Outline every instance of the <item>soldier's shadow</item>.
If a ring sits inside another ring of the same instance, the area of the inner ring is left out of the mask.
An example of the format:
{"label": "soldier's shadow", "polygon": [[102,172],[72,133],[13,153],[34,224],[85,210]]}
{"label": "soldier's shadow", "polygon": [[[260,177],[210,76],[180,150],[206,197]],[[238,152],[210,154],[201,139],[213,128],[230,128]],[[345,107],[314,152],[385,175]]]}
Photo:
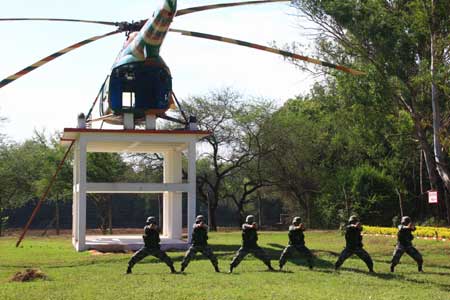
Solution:
{"label": "soldier's shadow", "polygon": [[[314,268],[323,269],[327,269],[334,268],[334,264],[332,262],[322,259],[316,254],[319,252],[313,249],[309,249],[313,253],[314,259]],[[302,254],[296,251],[294,251],[290,256],[287,261],[299,266],[301,265],[308,266],[308,264],[305,256]],[[268,251],[272,259],[276,259],[278,260],[280,258],[281,252],[285,247],[285,245],[277,244],[273,243],[269,243],[268,245],[274,248],[280,249],[280,251],[274,251],[272,250]]]}
{"label": "soldier's shadow", "polygon": [[363,274],[369,276],[375,277],[381,279],[387,280],[394,279],[404,279],[404,276],[400,274],[392,273],[377,273],[379,272],[372,273],[368,272],[370,271],[365,271],[360,269],[344,267],[342,267],[336,272],[343,271],[350,271],[356,273]]}

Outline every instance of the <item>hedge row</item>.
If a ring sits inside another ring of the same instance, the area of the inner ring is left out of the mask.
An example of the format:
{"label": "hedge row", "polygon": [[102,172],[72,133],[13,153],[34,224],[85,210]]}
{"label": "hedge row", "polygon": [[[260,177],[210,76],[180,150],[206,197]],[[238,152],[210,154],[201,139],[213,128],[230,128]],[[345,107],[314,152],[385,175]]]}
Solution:
{"label": "hedge row", "polygon": [[[432,227],[416,226],[416,231],[412,233],[418,237],[427,237],[441,239],[450,239],[450,228],[440,227]],[[397,228],[387,227],[383,227],[369,226],[363,225],[363,233],[368,234],[394,235],[396,235],[398,230]]]}

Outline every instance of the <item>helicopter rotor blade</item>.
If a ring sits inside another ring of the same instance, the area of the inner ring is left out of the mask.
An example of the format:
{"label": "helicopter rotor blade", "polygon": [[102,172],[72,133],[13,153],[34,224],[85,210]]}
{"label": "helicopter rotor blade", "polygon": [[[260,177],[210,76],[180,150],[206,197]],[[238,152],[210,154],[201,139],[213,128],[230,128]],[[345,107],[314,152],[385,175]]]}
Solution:
{"label": "helicopter rotor blade", "polygon": [[89,23],[107,25],[115,26],[119,26],[120,23],[118,22],[99,21],[91,20],[68,19],[54,18],[0,18],[0,21],[53,21],[70,22]]}
{"label": "helicopter rotor blade", "polygon": [[297,54],[286,51],[248,42],[229,38],[225,37],[202,33],[182,30],[176,29],[169,29],[170,32],[174,32],[179,33],[183,35],[188,36],[206,39],[222,42],[233,44],[269,52],[293,59],[300,60],[330,68],[336,69],[354,75],[365,75],[366,73],[361,71],[350,68],[340,65],[333,64],[328,62]]}
{"label": "helicopter rotor blade", "polygon": [[92,37],[72,45],[52,54],[38,61],[33,64],[10,76],[0,81],[0,88],[1,88],[14,81],[34,70],[51,61],[71,51],[90,43],[109,36],[122,32],[121,30],[117,30],[101,35]]}
{"label": "helicopter rotor blade", "polygon": [[292,2],[289,0],[261,0],[259,1],[248,1],[244,2],[226,3],[209,5],[194,7],[178,10],[175,16],[180,16],[192,13],[208,10],[222,8],[237,6],[244,5],[256,4],[260,4],[276,2]]}

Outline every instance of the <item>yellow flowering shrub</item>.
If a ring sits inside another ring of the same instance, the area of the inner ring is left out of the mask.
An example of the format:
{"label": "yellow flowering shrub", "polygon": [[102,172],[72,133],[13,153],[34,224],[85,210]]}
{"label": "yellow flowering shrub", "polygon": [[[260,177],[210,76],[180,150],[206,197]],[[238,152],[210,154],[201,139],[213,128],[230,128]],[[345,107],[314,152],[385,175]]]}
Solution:
{"label": "yellow flowering shrub", "polygon": [[[416,231],[413,232],[414,235],[418,237],[428,237],[433,238],[435,237],[441,239],[450,239],[450,228],[440,227],[432,227],[416,226]],[[398,231],[398,228],[389,227],[385,227],[369,226],[363,225],[363,233],[368,234],[392,235],[396,235]]]}

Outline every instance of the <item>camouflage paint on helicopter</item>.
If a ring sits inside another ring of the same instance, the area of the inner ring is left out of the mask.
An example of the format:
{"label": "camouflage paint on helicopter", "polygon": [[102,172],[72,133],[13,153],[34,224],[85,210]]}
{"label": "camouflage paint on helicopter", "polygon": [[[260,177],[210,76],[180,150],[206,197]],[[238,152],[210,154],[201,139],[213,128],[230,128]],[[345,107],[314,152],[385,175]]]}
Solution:
{"label": "camouflage paint on helicopter", "polygon": [[138,32],[133,32],[129,34],[122,50],[119,54],[114,65],[110,76],[109,84],[104,87],[109,89],[108,97],[103,98],[102,101],[108,101],[109,107],[102,106],[101,115],[107,115],[111,113],[118,114],[126,112],[134,113],[136,118],[141,118],[146,114],[158,114],[163,113],[173,104],[172,95],[172,77],[169,69],[159,54],[161,46],[176,13],[177,4],[177,0],[160,0],[159,6]]}

